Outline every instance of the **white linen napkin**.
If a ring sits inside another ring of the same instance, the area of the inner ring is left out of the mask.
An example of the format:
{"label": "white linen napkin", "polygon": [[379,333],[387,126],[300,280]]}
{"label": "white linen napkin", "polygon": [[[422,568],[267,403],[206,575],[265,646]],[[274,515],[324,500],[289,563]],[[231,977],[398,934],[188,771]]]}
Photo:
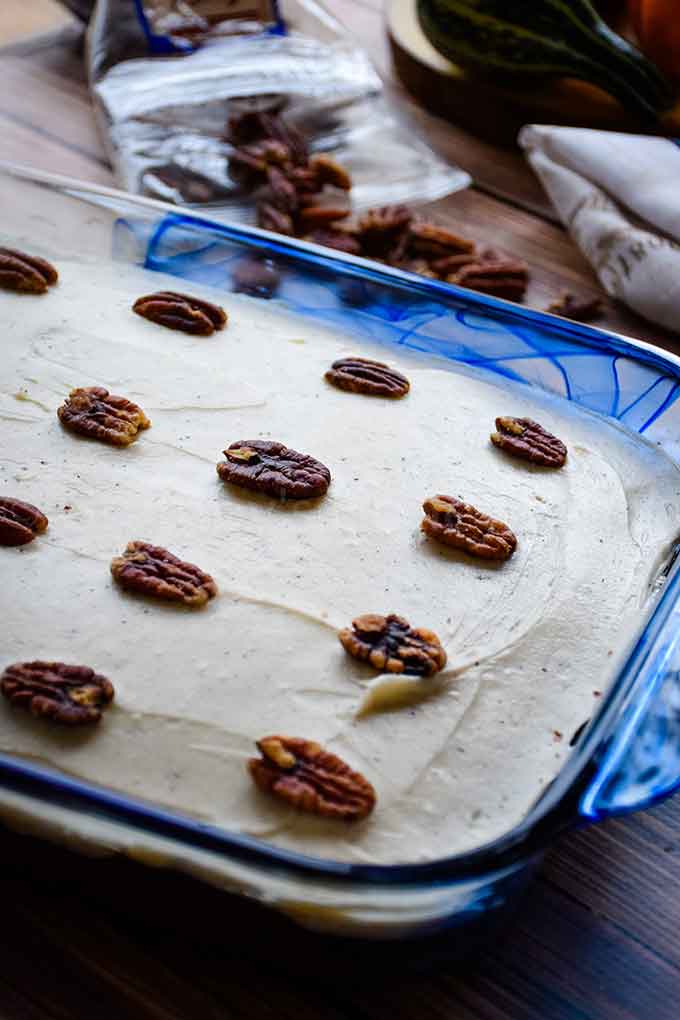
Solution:
{"label": "white linen napkin", "polygon": [[568,230],[594,269],[607,293],[621,300],[644,317],[680,333],[680,144],[668,139],[576,128],[533,125],[523,128],[518,139]]}

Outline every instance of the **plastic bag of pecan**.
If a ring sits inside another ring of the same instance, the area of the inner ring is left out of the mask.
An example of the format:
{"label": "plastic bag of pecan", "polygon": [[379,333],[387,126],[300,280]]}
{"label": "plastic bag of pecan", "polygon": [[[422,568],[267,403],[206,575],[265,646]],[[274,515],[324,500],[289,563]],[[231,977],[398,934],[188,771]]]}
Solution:
{"label": "plastic bag of pecan", "polygon": [[351,207],[358,210],[387,203],[430,201],[469,184],[468,175],[438,159],[429,147],[399,122],[382,96],[381,82],[366,54],[322,5],[311,0],[134,0],[96,0],[88,29],[87,62],[98,121],[121,186],[129,191],[185,205],[207,207],[216,218],[254,222],[253,180],[234,156],[244,139],[234,136],[234,126],[247,112],[274,118],[285,126],[284,144],[306,148],[308,154],[329,153],[352,177]]}

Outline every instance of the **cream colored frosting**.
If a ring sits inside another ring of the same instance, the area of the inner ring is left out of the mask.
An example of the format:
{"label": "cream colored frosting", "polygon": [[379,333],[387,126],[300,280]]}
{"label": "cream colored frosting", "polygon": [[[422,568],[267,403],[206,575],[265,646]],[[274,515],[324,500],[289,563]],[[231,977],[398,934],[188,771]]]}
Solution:
{"label": "cream colored frosting", "polygon": [[[0,387],[0,492],[35,503],[50,517],[50,529],[27,547],[0,550],[3,666],[40,657],[90,665],[113,680],[117,697],[98,728],[66,732],[0,703],[0,747],[106,786],[306,854],[364,862],[421,861],[474,847],[505,832],[520,819],[569,754],[569,737],[589,715],[640,621],[649,587],[679,529],[679,471],[661,451],[568,403],[507,383],[500,387],[438,361],[396,354],[288,314],[275,303],[210,291],[133,268],[63,262],[59,285],[40,298],[2,293],[4,358]],[[378,806],[366,821],[352,826],[300,814],[255,789],[244,766],[256,739],[272,732],[317,739],[365,775],[377,788]],[[398,613],[438,634],[450,658],[425,699],[408,707],[359,714],[375,672],[345,655],[335,632],[365,612]],[[327,497],[315,503],[282,503],[222,484],[214,469],[223,449],[236,439],[277,439],[326,463],[334,476]],[[219,596],[198,612],[156,603],[121,592],[109,576],[109,562],[133,538],[157,543],[212,573],[220,588]],[[489,564],[432,543],[419,532],[422,499],[437,492],[459,496],[508,524],[519,537],[518,551],[506,564]],[[123,450],[79,438],[61,428],[55,410],[72,387],[97,384],[140,403],[153,427]],[[129,311],[136,296],[167,286],[222,302],[229,313],[228,328],[208,338],[194,338],[150,324]],[[570,449],[565,469],[551,472],[508,458],[488,440],[496,414],[530,415],[561,437]],[[333,359],[350,353],[385,359],[412,379],[411,393],[401,401],[373,399],[333,389],[322,378]]]}

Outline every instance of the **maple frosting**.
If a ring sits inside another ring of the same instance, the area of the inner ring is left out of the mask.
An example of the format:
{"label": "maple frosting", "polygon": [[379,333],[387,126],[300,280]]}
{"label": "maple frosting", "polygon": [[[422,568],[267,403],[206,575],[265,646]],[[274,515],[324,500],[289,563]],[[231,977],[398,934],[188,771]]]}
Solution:
{"label": "maple frosting", "polygon": [[[479,846],[517,823],[564,762],[573,732],[588,717],[640,622],[652,582],[680,529],[679,470],[662,452],[616,425],[547,395],[451,370],[452,365],[375,346],[292,315],[273,303],[209,290],[135,268],[62,261],[59,284],[42,298],[2,293],[4,358],[0,387],[0,493],[34,503],[50,517],[49,530],[24,548],[0,549],[3,668],[11,662],[45,658],[90,666],[114,682],[117,697],[98,727],[67,731],[0,703],[0,750],[304,854],[361,862],[419,862]],[[257,739],[274,732],[317,740],[367,777],[377,790],[377,807],[367,820],[353,826],[303,814],[255,789],[245,766]],[[449,658],[435,682],[407,680],[396,707],[383,711],[395,688],[342,650],[336,632],[361,613],[397,613],[437,633]],[[222,484],[214,468],[231,441],[270,438],[320,459],[333,473],[328,495],[317,502],[285,503]],[[158,544],[214,575],[220,594],[200,611],[150,601],[117,589],[108,566],[133,538]],[[428,540],[419,530],[422,500],[436,492],[458,496],[507,523],[518,537],[517,552],[505,563],[482,562]],[[122,450],[75,436],[62,428],[55,411],[73,386],[101,385],[140,404],[153,423],[132,446]],[[138,295],[165,288],[184,290],[225,305],[229,326],[209,338],[194,338],[139,319],[130,309]],[[511,459],[488,441],[498,414],[533,417],[566,442],[567,466],[555,472]],[[410,378],[412,391],[402,400],[383,400],[337,390],[323,380],[330,363],[351,353],[386,361]]]}

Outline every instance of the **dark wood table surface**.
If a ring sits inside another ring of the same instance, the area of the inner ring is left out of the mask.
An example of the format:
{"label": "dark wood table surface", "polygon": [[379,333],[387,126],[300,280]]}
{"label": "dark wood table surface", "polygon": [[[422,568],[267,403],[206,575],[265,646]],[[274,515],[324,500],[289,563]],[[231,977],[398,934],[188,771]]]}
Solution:
{"label": "dark wood table surface", "polygon": [[[680,1014],[680,796],[649,811],[573,833],[550,851],[514,922],[497,944],[476,952],[461,965],[423,945],[396,966],[369,971],[359,966],[362,951],[303,933],[263,909],[235,902],[192,880],[125,861],[91,861],[21,835],[0,834],[1,931],[0,1017],[21,1020],[114,1020],[155,1020],[271,1017],[280,1020],[309,1018],[499,1020],[675,1020]],[[591,293],[600,290],[591,270],[557,222],[543,193],[518,152],[499,149],[416,109],[393,78],[379,0],[341,0],[333,8],[372,55],[400,112],[440,153],[471,171],[474,187],[436,204],[439,217],[479,240],[525,257],[533,271],[527,303],[541,309],[564,288]],[[0,51],[0,116],[3,157],[102,183],[113,182],[95,125],[84,79],[80,32],[70,29]],[[610,302],[602,325],[680,351],[677,339]]]}

